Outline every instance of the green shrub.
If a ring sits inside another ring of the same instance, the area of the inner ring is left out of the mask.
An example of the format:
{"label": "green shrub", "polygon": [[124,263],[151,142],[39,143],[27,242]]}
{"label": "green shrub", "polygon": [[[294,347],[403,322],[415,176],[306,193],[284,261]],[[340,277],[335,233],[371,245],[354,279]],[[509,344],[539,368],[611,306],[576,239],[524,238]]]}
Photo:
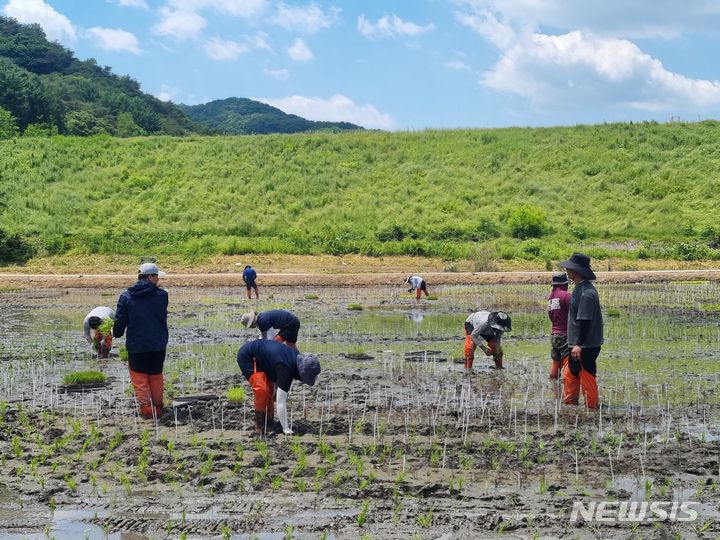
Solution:
{"label": "green shrub", "polygon": [[492,272],[497,270],[497,255],[495,250],[488,244],[480,244],[473,249],[470,255],[470,259],[474,272]]}
{"label": "green shrub", "polygon": [[23,264],[34,255],[32,247],[16,234],[12,236],[0,228],[0,265],[15,264]]}
{"label": "green shrub", "polygon": [[527,205],[523,205],[510,213],[507,221],[512,237],[523,239],[539,237],[543,235],[547,226],[547,218],[543,209],[536,207]]}
{"label": "green shrub", "polygon": [[66,385],[81,385],[102,383],[106,381],[107,377],[104,373],[94,370],[87,371],[83,371],[66,374],[63,378],[63,383]]}
{"label": "green shrub", "polygon": [[354,310],[359,311],[363,310],[363,306],[360,304],[354,303],[350,303],[352,304],[348,304],[347,309],[350,310]]}

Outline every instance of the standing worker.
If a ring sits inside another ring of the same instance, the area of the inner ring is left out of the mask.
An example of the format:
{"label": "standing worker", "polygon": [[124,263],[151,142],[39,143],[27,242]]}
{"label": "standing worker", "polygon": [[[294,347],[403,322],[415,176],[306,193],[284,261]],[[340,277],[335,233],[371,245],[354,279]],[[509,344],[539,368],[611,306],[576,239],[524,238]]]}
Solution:
{"label": "standing worker", "polygon": [[297,351],[297,343],[300,326],[300,319],[290,311],[278,309],[257,313],[253,311],[243,314],[240,319],[240,323],[247,328],[257,328],[260,330],[262,339],[272,340],[283,343]]}
{"label": "standing worker", "polygon": [[256,271],[250,266],[246,265],[242,274],[242,278],[246,286],[247,294],[248,299],[251,299],[251,290],[254,290],[256,299],[259,299],[259,293],[258,288],[256,283],[257,275]]}
{"label": "standing worker", "polygon": [[464,324],[465,334],[465,343],[464,352],[465,362],[464,366],[467,373],[472,369],[476,347],[480,347],[488,357],[492,355],[496,369],[503,369],[503,350],[501,342],[502,335],[506,332],[511,330],[511,318],[507,313],[500,311],[479,311],[469,315]]}
{"label": "standing worker", "polygon": [[130,377],[141,415],[146,418],[160,417],[163,410],[163,395],[164,389],[163,370],[168,340],[167,313],[168,305],[168,295],[166,291],[158,287],[159,278],[165,275],[154,263],[144,263],[139,268],[136,283],[121,294],[118,300],[116,312],[117,316],[113,329],[113,336],[121,337],[127,328],[126,348],[128,352]]}
{"label": "standing worker", "polygon": [[567,276],[574,284],[568,316],[568,345],[571,349],[569,361],[563,369],[564,385],[563,403],[577,406],[581,388],[585,399],[585,406],[589,409],[597,409],[599,404],[598,390],[596,379],[596,364],[603,342],[603,321],[598,293],[591,281],[597,279],[590,266],[590,257],[581,253],[575,253],[566,261],[560,262],[558,266],[566,269]]}
{"label": "standing worker", "polygon": [[428,296],[427,286],[425,280],[421,277],[416,275],[406,278],[405,283],[410,285],[408,292],[412,292],[415,291],[416,295],[416,300],[419,300],[421,297],[421,292],[424,292],[426,297]]}
{"label": "standing worker", "polygon": [[89,312],[84,319],[83,324],[84,335],[87,342],[92,345],[94,352],[101,358],[108,358],[112,345],[112,330],[115,314],[111,307],[99,306]]}
{"label": "standing worker", "polygon": [[558,381],[561,377],[563,367],[567,363],[570,351],[567,341],[568,313],[572,295],[567,291],[569,281],[567,276],[563,271],[552,275],[552,290],[548,298],[547,305],[548,316],[551,322],[551,359],[550,380]]}
{"label": "standing worker", "polygon": [[250,384],[254,396],[256,433],[261,434],[274,423],[274,393],[277,386],[277,415],[285,435],[289,435],[293,433],[289,426],[287,416],[287,398],[293,380],[299,380],[311,386],[315,384],[316,379],[321,370],[320,364],[316,356],[299,354],[296,350],[274,341],[260,339],[248,342],[240,348],[237,354],[237,362],[243,374]]}

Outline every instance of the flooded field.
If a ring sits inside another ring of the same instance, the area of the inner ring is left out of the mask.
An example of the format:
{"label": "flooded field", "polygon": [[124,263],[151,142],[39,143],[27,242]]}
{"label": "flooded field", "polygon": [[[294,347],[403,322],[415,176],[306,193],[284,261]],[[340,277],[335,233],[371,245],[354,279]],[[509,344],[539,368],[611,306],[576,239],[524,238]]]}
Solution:
{"label": "flooded field", "polygon": [[[606,340],[598,365],[602,410],[593,412],[558,404],[556,388],[549,382],[549,322],[544,311],[548,287],[535,285],[452,285],[431,290],[439,298],[417,302],[401,287],[264,287],[259,301],[246,300],[244,289],[170,288],[170,344],[166,366],[166,398],[178,404],[154,423],[137,417],[126,366],[118,357],[118,339],[109,360],[93,359],[81,333],[82,317],[96,305],[114,306],[120,289],[3,290],[0,299],[0,539],[291,538],[715,538],[720,532],[720,286],[713,281],[620,285],[598,284],[606,325]],[[234,360],[238,347],[256,334],[239,326],[240,315],[249,309],[291,309],[301,318],[300,350],[319,354],[323,369],[314,388],[295,383],[289,397],[289,416],[296,436],[273,435],[261,440],[253,436],[252,395]],[[504,309],[513,315],[513,331],[504,338],[507,370],[490,370],[491,361],[476,357],[474,374],[465,377],[462,362],[463,320],[476,309]],[[79,392],[63,387],[62,375],[83,369],[98,369],[108,375],[108,384]],[[633,502],[631,514],[599,521],[572,510],[575,502],[616,508]],[[243,403],[227,402],[226,389],[244,385],[250,397]],[[654,519],[632,519],[651,504],[665,512]],[[200,395],[208,399],[189,402],[180,398]]]}

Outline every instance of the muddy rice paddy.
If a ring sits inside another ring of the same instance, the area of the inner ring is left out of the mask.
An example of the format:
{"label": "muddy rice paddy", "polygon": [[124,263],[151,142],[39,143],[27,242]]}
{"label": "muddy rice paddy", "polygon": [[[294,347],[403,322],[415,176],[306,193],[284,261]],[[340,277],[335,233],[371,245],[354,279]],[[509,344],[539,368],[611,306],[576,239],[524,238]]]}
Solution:
{"label": "muddy rice paddy", "polygon": [[[109,360],[93,359],[81,334],[82,317],[96,305],[114,306],[121,288],[3,290],[0,299],[0,539],[158,538],[715,538],[720,532],[720,395],[720,284],[711,281],[598,285],[605,313],[606,341],[599,362],[600,412],[560,405],[548,379],[548,323],[544,309],[547,287],[533,284],[447,285],[430,290],[439,298],[417,302],[401,287],[264,286],[260,301],[249,301],[239,288],[169,287],[171,340],[166,363],[166,398],[176,403],[157,422],[142,420],[136,414],[126,367],[118,356],[118,339]],[[290,420],[296,436],[271,435],[260,440],[253,435],[252,401],[229,403],[224,394],[232,386],[246,386],[234,361],[238,346],[255,335],[239,326],[240,314],[249,309],[289,308],[301,317],[300,350],[317,353],[324,368],[314,388],[295,383],[289,395]],[[483,308],[505,309],[513,315],[513,331],[505,339],[507,370],[496,371],[480,356],[470,378],[462,371],[462,323],[469,312]],[[596,502],[692,503],[696,519],[571,520],[574,502]],[[107,384],[89,389],[63,387],[63,374],[83,369],[99,369],[109,376]]]}

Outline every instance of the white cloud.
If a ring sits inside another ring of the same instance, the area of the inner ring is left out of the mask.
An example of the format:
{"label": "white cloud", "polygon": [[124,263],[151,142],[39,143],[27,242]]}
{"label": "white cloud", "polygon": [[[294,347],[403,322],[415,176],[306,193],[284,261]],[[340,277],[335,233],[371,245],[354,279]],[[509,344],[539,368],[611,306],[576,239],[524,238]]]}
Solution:
{"label": "white cloud", "polygon": [[159,11],[161,17],[161,21],[153,27],[153,31],[161,35],[171,36],[180,41],[198,38],[201,33],[207,25],[207,21],[201,16],[193,11],[172,10],[166,7],[162,7]]}
{"label": "white cloud", "polygon": [[98,27],[92,27],[87,32],[88,36],[93,39],[99,47],[105,50],[116,51],[128,51],[134,54],[140,54],[140,49],[138,41],[135,35],[124,30],[118,29],[113,29]]}
{"label": "white cloud", "polygon": [[461,61],[457,60],[452,60],[444,62],[444,67],[451,70],[462,71],[471,71],[471,68],[465,63]]}
{"label": "white cloud", "polygon": [[391,116],[380,112],[371,104],[361,105],[355,104],[351,99],[339,94],[327,99],[298,96],[291,96],[277,99],[261,98],[251,98],[278,108],[289,114],[294,114],[310,120],[339,122],[343,121],[352,123],[367,128],[389,130],[395,129],[395,123]]}
{"label": "white cloud", "polygon": [[207,9],[210,9],[220,13],[241,18],[253,18],[262,14],[268,7],[268,0],[168,0],[168,5],[174,10],[195,12]]}
{"label": "white cloud", "polygon": [[279,69],[275,70],[269,69],[264,69],[263,72],[264,74],[277,80],[287,80],[290,76],[290,72],[286,69]]}
{"label": "white cloud", "polygon": [[433,23],[421,26],[409,21],[405,21],[394,15],[388,16],[384,16],[374,23],[366,19],[364,15],[360,15],[358,19],[358,29],[362,35],[368,38],[382,37],[387,38],[414,36],[426,32],[432,31],[436,28]]}
{"label": "white cloud", "polygon": [[21,23],[27,24],[32,23],[38,23],[43,29],[48,39],[52,41],[56,40],[61,41],[66,40],[72,42],[76,40],[76,32],[72,24],[68,18],[55,10],[48,4],[42,0],[9,0],[3,9],[5,15],[16,19]]}
{"label": "white cloud", "polygon": [[246,40],[249,45],[253,48],[266,50],[272,53],[272,49],[267,41],[268,35],[263,32],[258,32],[253,36],[247,37]]}
{"label": "white cloud", "polygon": [[669,113],[698,113],[720,109],[720,82],[692,79],[666,70],[660,61],[643,52],[629,40],[592,36],[576,31],[556,36],[536,34],[531,39],[523,41],[505,51],[497,64],[482,76],[481,83],[496,91],[512,93],[525,97],[540,110],[582,108],[590,104],[594,107],[622,108],[628,110],[665,111]]}
{"label": "white cloud", "polygon": [[494,14],[487,10],[473,14],[456,12],[456,19],[462,24],[470,28],[499,48],[504,49],[511,45],[514,42],[516,33],[509,25],[499,22]]}
{"label": "white cloud", "polygon": [[208,57],[214,60],[234,60],[242,54],[249,52],[253,50],[261,49],[273,52],[266,40],[267,34],[259,32],[252,36],[243,36],[240,41],[224,40],[220,38],[213,38],[205,42],[203,47]]}
{"label": "white cloud", "polygon": [[607,0],[593,2],[572,0],[473,0],[451,0],[466,15],[473,15],[482,19],[486,13],[492,13],[502,24],[518,28],[529,26],[537,33],[543,28],[555,28],[563,30],[579,30],[600,35],[630,38],[650,37],[670,39],[688,31],[710,30],[715,32],[720,23],[720,4],[714,1],[692,0],[681,2],[674,0],[654,0],[650,2],[619,0]]}
{"label": "white cloud", "polygon": [[122,7],[134,7],[143,9],[148,11],[149,7],[145,0],[117,0],[118,5]]}
{"label": "white cloud", "polygon": [[297,38],[291,46],[287,50],[288,54],[290,58],[296,61],[300,61],[304,62],[313,59],[313,54],[310,48],[306,45],[302,39]]}
{"label": "white cloud", "polygon": [[155,96],[162,101],[172,101],[176,98],[179,93],[179,89],[178,88],[162,84],[160,92]]}
{"label": "white cloud", "polygon": [[277,12],[272,21],[276,24],[288,30],[293,30],[308,34],[313,34],[322,29],[331,27],[338,18],[340,12],[339,8],[333,7],[326,13],[314,3],[307,6],[291,6],[281,2],[277,8]]}
{"label": "white cloud", "polygon": [[242,54],[247,52],[251,49],[245,44],[232,41],[223,40],[218,38],[214,38],[204,43],[204,49],[209,58],[215,60],[233,60]]}

